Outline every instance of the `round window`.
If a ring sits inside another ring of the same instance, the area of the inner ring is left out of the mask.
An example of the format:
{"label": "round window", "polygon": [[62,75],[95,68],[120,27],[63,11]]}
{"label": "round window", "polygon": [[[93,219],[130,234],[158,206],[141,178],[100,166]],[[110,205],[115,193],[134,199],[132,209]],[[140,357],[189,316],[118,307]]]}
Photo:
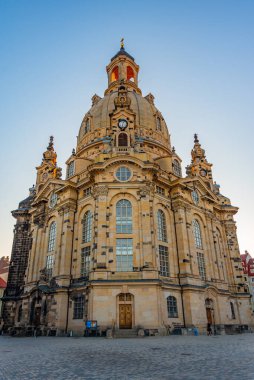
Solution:
{"label": "round window", "polygon": [[123,167],[119,167],[116,172],[116,178],[120,181],[127,181],[129,180],[131,176],[131,172],[128,167],[122,166]]}
{"label": "round window", "polygon": [[192,191],[192,196],[193,202],[197,205],[199,202],[199,196],[197,192],[198,191],[193,190],[195,191]]}
{"label": "round window", "polygon": [[50,198],[49,205],[50,208],[52,208],[56,205],[57,201],[57,195],[54,193],[53,193]]}

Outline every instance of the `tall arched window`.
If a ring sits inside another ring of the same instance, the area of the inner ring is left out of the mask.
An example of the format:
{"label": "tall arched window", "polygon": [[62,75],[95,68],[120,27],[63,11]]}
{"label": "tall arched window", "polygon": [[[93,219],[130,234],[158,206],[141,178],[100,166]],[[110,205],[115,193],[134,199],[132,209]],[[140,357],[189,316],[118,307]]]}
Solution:
{"label": "tall arched window", "polygon": [[168,314],[168,318],[178,318],[177,299],[173,296],[168,296],[167,299],[167,306]]}
{"label": "tall arched window", "polygon": [[162,130],[161,121],[162,120],[158,117],[156,117],[156,129],[160,131]]}
{"label": "tall arched window", "polygon": [[118,80],[119,78],[119,73],[118,66],[117,66],[112,70],[111,77],[111,81],[113,82]]}
{"label": "tall arched window", "polygon": [[55,250],[56,233],[56,222],[52,222],[49,229],[49,233],[48,246],[48,252],[51,252]]}
{"label": "tall arched window", "polygon": [[118,201],[116,205],[116,232],[119,233],[124,233],[131,234],[132,232],[132,207],[131,202],[125,199],[121,199],[123,200]]}
{"label": "tall arched window", "polygon": [[197,248],[202,249],[202,242],[201,231],[199,222],[195,219],[194,219],[192,223],[193,225],[193,231],[195,242],[196,249]]}
{"label": "tall arched window", "polygon": [[120,133],[118,137],[118,144],[119,148],[121,146],[128,146],[128,137],[126,133]]}
{"label": "tall arched window", "polygon": [[162,210],[158,210],[157,212],[157,216],[158,232],[158,240],[160,241],[167,242],[167,237],[166,224],[166,220],[164,212]]}
{"label": "tall arched window", "polygon": [[90,130],[90,121],[88,118],[86,121],[85,129],[85,133],[88,133]]}
{"label": "tall arched window", "polygon": [[134,72],[132,68],[133,67],[128,66],[127,67],[127,80],[134,81]]}
{"label": "tall arched window", "polygon": [[83,227],[82,228],[82,243],[86,243],[91,241],[92,233],[92,214],[90,210],[88,210],[84,215],[83,219],[82,220]]}

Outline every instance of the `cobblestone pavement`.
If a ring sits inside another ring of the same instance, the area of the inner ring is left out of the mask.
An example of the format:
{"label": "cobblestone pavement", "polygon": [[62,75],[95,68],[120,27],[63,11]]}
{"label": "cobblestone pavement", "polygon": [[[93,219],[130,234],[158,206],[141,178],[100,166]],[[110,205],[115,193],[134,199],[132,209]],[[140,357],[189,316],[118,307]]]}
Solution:
{"label": "cobblestone pavement", "polygon": [[53,380],[61,380],[65,379],[76,380],[104,379],[111,380],[119,379],[138,380],[162,379],[177,380],[187,379],[218,380],[254,380],[254,334],[244,334],[231,336],[201,336],[197,337],[191,336],[176,336],[118,339],[94,338],[71,338],[49,337],[27,338],[14,338],[0,335],[0,380],[32,380],[36,379]]}

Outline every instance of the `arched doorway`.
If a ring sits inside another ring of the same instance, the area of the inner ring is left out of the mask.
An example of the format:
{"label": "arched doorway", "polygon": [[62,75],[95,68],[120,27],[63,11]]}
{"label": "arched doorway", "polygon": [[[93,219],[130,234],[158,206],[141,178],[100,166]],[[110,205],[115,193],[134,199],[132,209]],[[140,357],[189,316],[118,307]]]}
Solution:
{"label": "arched doorway", "polygon": [[133,316],[132,318],[133,312],[133,296],[129,293],[121,293],[118,297],[119,317],[119,329],[131,329],[133,325]]}
{"label": "arched doorway", "polygon": [[32,300],[30,308],[30,324],[36,327],[37,327],[40,325],[41,321],[41,298],[39,295],[37,299],[36,297]]}

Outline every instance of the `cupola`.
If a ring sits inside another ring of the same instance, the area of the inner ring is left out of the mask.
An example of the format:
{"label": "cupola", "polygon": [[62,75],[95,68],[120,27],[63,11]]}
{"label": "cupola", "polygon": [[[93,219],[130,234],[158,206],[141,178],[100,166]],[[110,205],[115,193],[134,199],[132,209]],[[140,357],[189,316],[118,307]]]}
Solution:
{"label": "cupola", "polygon": [[139,66],[135,63],[135,59],[125,50],[124,45],[124,41],[122,38],[120,49],[117,54],[112,57],[111,61],[106,68],[108,76],[108,87],[106,91],[105,90],[105,95],[119,87],[119,83],[125,83],[129,88],[138,93],[141,94],[141,90],[138,87],[138,78]]}

